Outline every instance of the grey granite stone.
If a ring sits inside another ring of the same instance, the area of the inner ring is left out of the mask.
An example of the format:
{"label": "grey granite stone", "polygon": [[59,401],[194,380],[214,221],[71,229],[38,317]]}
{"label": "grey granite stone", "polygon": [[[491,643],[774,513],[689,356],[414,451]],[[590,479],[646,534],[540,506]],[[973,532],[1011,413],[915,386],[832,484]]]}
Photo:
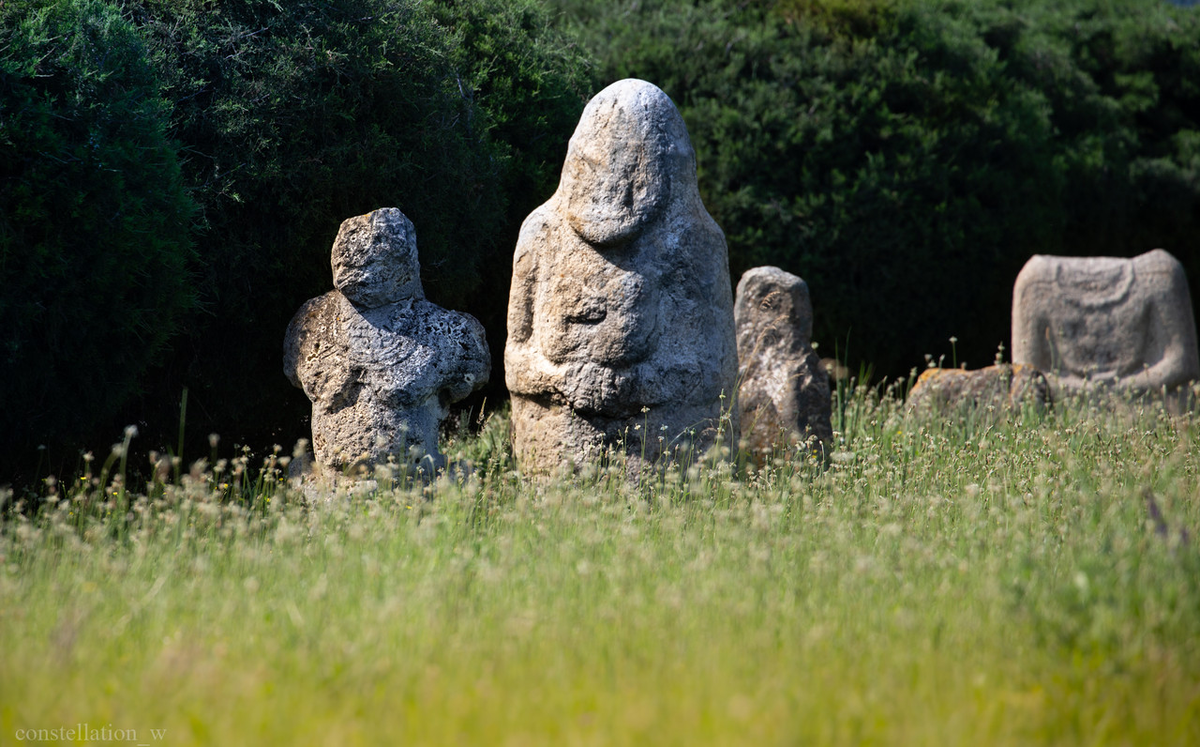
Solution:
{"label": "grey granite stone", "polygon": [[506,382],[512,398],[514,450],[523,469],[540,473],[609,456],[617,450],[634,470],[684,448],[702,449],[712,442],[724,405],[731,408],[737,363],[725,237],[702,205],[697,186],[694,154],[682,119],[670,99],[659,88],[640,80],[623,80],[606,88],[590,101],[571,140],[557,192],[524,221],[515,253],[505,354]]}
{"label": "grey granite stone", "polygon": [[444,309],[424,299],[412,223],[396,208],[387,208],[344,221],[333,248],[333,272],[336,289],[306,302],[291,320],[285,339],[284,370],[291,383],[302,388],[313,404],[312,425],[315,462],[336,471],[352,471],[391,461],[402,467],[431,471],[445,464],[437,444],[439,426],[451,405],[485,384],[490,372],[490,356],[481,324],[469,315]]}

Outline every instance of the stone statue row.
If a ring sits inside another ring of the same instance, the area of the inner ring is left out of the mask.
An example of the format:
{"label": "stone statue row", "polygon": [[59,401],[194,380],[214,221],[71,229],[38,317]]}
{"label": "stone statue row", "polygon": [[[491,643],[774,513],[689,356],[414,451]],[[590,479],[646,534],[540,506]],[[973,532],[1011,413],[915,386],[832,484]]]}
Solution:
{"label": "stone statue row", "polygon": [[1031,405],[1040,409],[1057,399],[1095,394],[1120,396],[1129,400],[1151,397],[1163,399],[1168,410],[1178,413],[1192,406],[1195,396],[1188,385],[1200,379],[1200,358],[1189,290],[1182,263],[1160,248],[1130,259],[1103,257],[1076,258],[1036,255],[1025,264],[1014,284],[1012,312],[1012,365],[999,364],[979,370],[933,369],[923,372],[908,399],[913,409],[939,409],[987,406],[1006,410]]}
{"label": "stone statue row", "polygon": [[[739,432],[756,460],[783,446],[827,443],[832,439],[830,379],[811,345],[812,309],[805,281],[776,267],[759,267],[744,274],[733,298],[724,235],[700,202],[693,149],[682,118],[666,94],[652,84],[631,79],[612,84],[589,102],[572,137],[557,192],[522,225],[514,257],[504,356],[505,381],[511,396],[513,451],[523,470],[545,473],[617,455],[631,472],[708,449],[721,432],[733,443]],[[302,305],[286,331],[284,372],[312,401],[313,456],[323,469],[344,472],[391,461],[432,473],[446,464],[437,447],[438,427],[451,405],[484,384],[490,374],[490,356],[481,324],[467,314],[442,309],[423,298],[413,224],[394,207],[344,221],[332,249],[334,290]],[[1033,257],[1017,279],[1013,309],[1014,360],[1031,365],[982,374],[989,392],[1000,386],[1007,402],[1029,390],[1051,397],[1043,372],[1058,372],[1053,384],[1066,392],[1102,381],[1155,391],[1200,378],[1190,300],[1182,268],[1169,254],[1159,250],[1134,259]],[[918,401],[981,396],[968,385],[927,376],[913,393]]]}

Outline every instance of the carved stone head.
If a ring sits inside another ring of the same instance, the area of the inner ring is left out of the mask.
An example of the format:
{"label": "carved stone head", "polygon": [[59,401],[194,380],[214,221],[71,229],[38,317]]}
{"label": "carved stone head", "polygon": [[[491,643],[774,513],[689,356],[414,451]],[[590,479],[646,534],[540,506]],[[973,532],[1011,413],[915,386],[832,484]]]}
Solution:
{"label": "carved stone head", "polygon": [[332,265],[334,286],[354,304],[363,309],[377,308],[406,299],[424,299],[413,223],[397,208],[382,208],[367,214],[348,219],[342,223],[332,249]]}
{"label": "carved stone head", "polygon": [[668,202],[686,194],[686,186],[695,191],[695,159],[683,121],[669,97],[659,88],[642,80],[628,79],[609,85],[589,102],[570,141],[558,191],[565,202],[567,220],[576,234],[597,248],[630,242],[662,214]]}

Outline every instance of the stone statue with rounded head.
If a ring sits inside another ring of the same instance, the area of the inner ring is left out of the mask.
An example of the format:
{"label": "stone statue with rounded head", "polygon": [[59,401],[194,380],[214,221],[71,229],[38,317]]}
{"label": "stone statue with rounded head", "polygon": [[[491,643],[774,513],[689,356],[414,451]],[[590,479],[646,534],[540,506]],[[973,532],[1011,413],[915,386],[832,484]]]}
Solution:
{"label": "stone statue with rounded head", "polygon": [[1166,392],[1173,409],[1187,398],[1186,384],[1200,378],[1196,331],[1188,286],[1182,265],[1166,251],[1157,249],[1133,258],[1032,256],[1014,283],[1012,321],[1013,363],[1030,364],[1048,373],[1056,398],[1102,387],[1136,394]]}
{"label": "stone statue with rounded head", "polygon": [[739,383],[738,404],[743,440],[752,458],[760,464],[779,450],[808,442],[811,451],[818,451],[832,443],[831,411],[832,405],[829,376],[812,346],[813,312],[807,283],[799,277],[772,265],[747,270],[739,281],[735,297],[735,315],[739,360]]}
{"label": "stone statue with rounded head", "polygon": [[294,316],[285,335],[284,374],[311,399],[314,456],[318,464],[341,472],[387,463],[430,472],[445,465],[437,444],[439,426],[451,405],[485,384],[490,372],[490,357],[482,325],[472,316],[442,308],[426,300],[421,282],[414,226],[399,209],[385,208],[343,221],[332,250],[334,290],[306,302]]}
{"label": "stone statue with rounded head", "polygon": [[539,473],[620,453],[632,471],[686,449],[702,449],[712,442],[724,407],[730,410],[738,368],[725,237],[702,204],[697,185],[695,158],[683,120],[667,95],[651,83],[629,78],[610,85],[589,102],[571,139],[557,192],[524,221],[515,253],[505,354],[506,382],[511,395],[515,454],[523,468]]}

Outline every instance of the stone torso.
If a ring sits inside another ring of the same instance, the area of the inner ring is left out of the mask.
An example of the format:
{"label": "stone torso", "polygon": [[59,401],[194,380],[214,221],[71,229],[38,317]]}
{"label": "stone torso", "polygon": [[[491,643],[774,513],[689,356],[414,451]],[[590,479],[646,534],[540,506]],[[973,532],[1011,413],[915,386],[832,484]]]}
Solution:
{"label": "stone torso", "polygon": [[408,460],[413,446],[418,456],[431,455],[438,467],[437,430],[451,403],[462,398],[486,381],[490,365],[481,326],[470,316],[448,311],[422,299],[411,299],[372,309],[359,309],[338,291],[332,291],[302,306],[289,328],[289,338],[297,340],[290,358],[294,358],[295,380],[313,403],[312,418],[314,453],[319,463],[334,466]]}
{"label": "stone torso", "polygon": [[290,322],[285,341],[284,374],[311,399],[314,456],[319,464],[338,470],[351,470],[388,462],[431,470],[445,463],[437,445],[438,428],[450,405],[486,383],[491,368],[483,327],[472,316],[444,309],[426,300],[420,284],[413,225],[396,209],[385,209],[344,221],[334,246],[332,265],[336,289],[305,303]]}
{"label": "stone torso", "polygon": [[626,368],[644,360],[656,349],[661,334],[659,276],[652,253],[656,250],[652,242],[636,242],[601,253],[561,224],[556,232],[556,244],[566,250],[545,256],[544,285],[539,289],[534,315],[540,325],[540,347],[547,359],[555,365],[583,359],[614,368]]}
{"label": "stone torso", "polygon": [[1165,251],[1155,250],[1131,259],[1105,257],[1073,258],[1038,255],[1028,261],[1014,284],[1012,340],[1013,360],[1045,371],[1057,387],[1069,393],[1102,383],[1142,393],[1174,389],[1200,376],[1200,368],[1190,296],[1181,264]]}
{"label": "stone torso", "polygon": [[1078,375],[1126,377],[1137,373],[1147,359],[1147,342],[1153,301],[1137,283],[1136,268],[1132,262],[1098,257],[1090,263],[1057,263],[1052,290],[1062,301],[1057,313],[1057,323],[1046,326],[1062,370]]}

